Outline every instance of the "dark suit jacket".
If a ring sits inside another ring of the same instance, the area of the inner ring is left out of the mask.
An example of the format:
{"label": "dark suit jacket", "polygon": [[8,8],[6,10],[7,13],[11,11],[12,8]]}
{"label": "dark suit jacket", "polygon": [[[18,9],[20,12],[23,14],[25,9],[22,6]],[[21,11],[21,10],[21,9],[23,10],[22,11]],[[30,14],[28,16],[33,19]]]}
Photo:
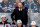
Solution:
{"label": "dark suit jacket", "polygon": [[[21,21],[22,19],[23,24],[27,24],[28,20],[28,17],[26,9],[22,9],[22,11],[17,10],[19,9],[14,9],[13,13],[11,15],[12,20],[16,20],[16,21],[20,19]],[[15,15],[15,18],[12,17]]]}

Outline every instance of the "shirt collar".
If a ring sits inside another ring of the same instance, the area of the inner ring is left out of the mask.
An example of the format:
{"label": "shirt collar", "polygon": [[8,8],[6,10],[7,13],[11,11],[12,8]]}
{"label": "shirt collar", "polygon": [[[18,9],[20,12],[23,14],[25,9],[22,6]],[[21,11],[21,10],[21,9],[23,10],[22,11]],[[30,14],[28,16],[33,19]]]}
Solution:
{"label": "shirt collar", "polygon": [[22,8],[20,9],[19,7],[19,12],[21,10],[22,12]]}

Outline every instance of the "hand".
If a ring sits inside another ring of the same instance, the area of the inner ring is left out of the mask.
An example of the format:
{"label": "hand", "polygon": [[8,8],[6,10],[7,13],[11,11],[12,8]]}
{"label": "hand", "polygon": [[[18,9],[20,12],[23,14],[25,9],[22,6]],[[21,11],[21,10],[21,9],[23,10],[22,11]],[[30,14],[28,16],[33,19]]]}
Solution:
{"label": "hand", "polygon": [[4,7],[4,8],[1,9],[3,10],[8,9],[6,8],[8,7]]}
{"label": "hand", "polygon": [[9,7],[4,7],[7,9]]}
{"label": "hand", "polygon": [[5,10],[7,8],[2,8],[2,10]]}
{"label": "hand", "polygon": [[16,23],[15,19],[14,21],[13,19],[13,23]]}

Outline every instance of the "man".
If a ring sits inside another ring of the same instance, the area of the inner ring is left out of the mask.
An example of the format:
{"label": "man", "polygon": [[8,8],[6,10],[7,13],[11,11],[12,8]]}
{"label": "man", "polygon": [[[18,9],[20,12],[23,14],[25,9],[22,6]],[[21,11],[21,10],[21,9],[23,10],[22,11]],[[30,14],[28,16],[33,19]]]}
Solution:
{"label": "man", "polygon": [[22,23],[22,21],[21,20],[17,20],[17,27],[21,27]]}
{"label": "man", "polygon": [[2,1],[1,5],[3,8],[2,9],[4,10],[9,6],[8,1],[9,0],[3,0],[3,3]]}
{"label": "man", "polygon": [[0,24],[12,24],[6,21],[8,20],[5,19],[7,19],[5,15],[2,15],[1,18],[2,22],[0,22]]}
{"label": "man", "polygon": [[[13,14],[12,12],[11,17],[14,23],[16,23],[16,21],[20,19],[21,21],[22,19],[23,24],[27,25],[28,19],[27,11],[26,10],[22,8],[22,3],[19,2],[18,4],[18,8],[16,9],[14,9]],[[12,17],[15,16],[15,18]]]}
{"label": "man", "polygon": [[17,20],[17,27],[25,27],[27,26],[23,25],[21,20]]}
{"label": "man", "polygon": [[1,4],[2,8],[0,12],[7,12],[5,11],[9,12],[11,11],[7,11],[7,10],[9,6],[8,0],[3,0],[3,2]]}
{"label": "man", "polygon": [[32,20],[31,25],[30,27],[39,27],[35,25],[37,24],[35,23],[37,22],[33,21]]}

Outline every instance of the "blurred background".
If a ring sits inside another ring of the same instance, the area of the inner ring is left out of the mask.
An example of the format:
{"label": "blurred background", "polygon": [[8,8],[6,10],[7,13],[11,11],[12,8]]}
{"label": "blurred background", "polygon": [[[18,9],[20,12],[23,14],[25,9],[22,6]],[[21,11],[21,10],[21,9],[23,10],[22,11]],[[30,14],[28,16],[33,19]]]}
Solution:
{"label": "blurred background", "polygon": [[[7,15],[9,18],[8,22],[9,21],[12,19],[10,19],[11,17],[10,18],[11,12],[14,12],[13,11],[15,8],[17,4],[15,4],[21,1],[23,4],[23,6],[28,8],[28,14],[29,18],[28,16],[29,21],[28,19],[28,25],[30,25],[31,21],[36,21],[38,27],[39,26],[40,27],[40,0],[9,0],[9,3],[12,3],[8,5],[11,5],[9,7],[11,8],[9,9],[8,7],[8,9],[10,12],[6,13],[3,14],[7,14]],[[1,9],[1,4],[2,0],[0,0],[0,7]],[[0,17],[1,16],[3,13],[0,13]],[[0,12],[1,12],[1,11],[0,10]],[[0,21],[1,21],[1,20],[0,19]]]}
{"label": "blurred background", "polygon": [[[17,4],[15,3],[22,2],[23,6],[28,8],[28,12],[31,11],[33,13],[40,13],[40,0],[9,0],[9,6],[7,10],[9,10],[11,12],[14,10]],[[0,0],[0,9],[1,7],[1,2],[4,0]],[[0,10],[0,12],[1,12],[1,11]]]}

